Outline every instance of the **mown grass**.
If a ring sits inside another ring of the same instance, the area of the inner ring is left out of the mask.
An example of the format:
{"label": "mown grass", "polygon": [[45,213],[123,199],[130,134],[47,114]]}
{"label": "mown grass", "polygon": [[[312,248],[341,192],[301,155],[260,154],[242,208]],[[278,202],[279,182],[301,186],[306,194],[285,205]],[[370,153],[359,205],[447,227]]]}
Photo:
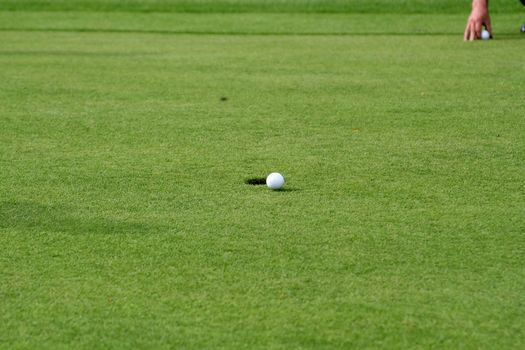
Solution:
{"label": "mown grass", "polygon": [[[302,348],[522,348],[525,342],[525,195],[523,185],[525,156],[522,51],[523,37],[515,31],[520,15],[495,15],[495,41],[462,43],[463,15],[394,16],[390,15],[171,14],[1,13],[0,27],[0,347],[8,349],[39,348],[250,348],[279,349]],[[276,192],[243,183],[247,178],[263,176],[277,170],[287,177],[286,191]]]}
{"label": "mown grass", "polygon": [[[295,13],[445,13],[466,13],[469,9],[471,4],[467,1],[445,0],[376,0],[372,1],[368,0],[88,0],[0,0],[0,10],[44,11],[93,11],[148,12],[232,13],[246,12]],[[494,12],[514,13],[520,11],[521,5],[518,0],[503,0],[491,2],[491,7]]]}

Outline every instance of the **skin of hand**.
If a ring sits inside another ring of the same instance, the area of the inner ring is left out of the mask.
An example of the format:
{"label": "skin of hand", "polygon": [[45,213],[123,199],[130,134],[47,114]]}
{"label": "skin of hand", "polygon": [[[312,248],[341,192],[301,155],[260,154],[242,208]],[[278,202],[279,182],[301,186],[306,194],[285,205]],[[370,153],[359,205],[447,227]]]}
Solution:
{"label": "skin of hand", "polygon": [[491,22],[488,9],[488,0],[473,0],[472,5],[472,10],[467,22],[466,28],[464,34],[464,40],[469,41],[476,40],[481,38],[481,34],[482,26],[484,26],[491,35],[492,39],[492,33]]}

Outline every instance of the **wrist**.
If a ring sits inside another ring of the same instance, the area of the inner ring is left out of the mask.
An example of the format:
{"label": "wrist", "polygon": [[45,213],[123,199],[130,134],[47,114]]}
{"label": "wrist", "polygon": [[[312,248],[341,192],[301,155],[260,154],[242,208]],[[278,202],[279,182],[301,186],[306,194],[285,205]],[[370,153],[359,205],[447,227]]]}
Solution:
{"label": "wrist", "polygon": [[473,0],[472,3],[472,7],[473,9],[478,8],[484,8],[484,9],[488,8],[488,0]]}

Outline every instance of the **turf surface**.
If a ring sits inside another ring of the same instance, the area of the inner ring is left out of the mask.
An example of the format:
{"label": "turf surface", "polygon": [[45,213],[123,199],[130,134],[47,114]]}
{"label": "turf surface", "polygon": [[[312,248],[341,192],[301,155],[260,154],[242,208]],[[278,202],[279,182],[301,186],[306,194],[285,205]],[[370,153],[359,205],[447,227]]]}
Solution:
{"label": "turf surface", "polygon": [[[525,344],[525,172],[523,36],[516,32],[523,15],[504,13],[494,16],[495,41],[462,43],[463,14],[420,15],[231,13],[227,14],[48,12],[0,12],[0,347],[8,349],[37,348],[266,348],[277,349],[304,348],[523,348]],[[284,192],[245,184],[245,180],[262,176],[278,170],[288,178]]]}
{"label": "turf surface", "polygon": [[[284,12],[291,13],[391,13],[463,13],[470,10],[470,1],[447,0],[311,0],[0,0],[0,10],[21,11],[40,11],[44,10],[59,11],[136,12],[175,12],[198,13],[241,13],[245,12],[280,13]],[[513,13],[521,10],[521,3],[517,0],[500,0],[491,2],[491,11],[496,12]]]}

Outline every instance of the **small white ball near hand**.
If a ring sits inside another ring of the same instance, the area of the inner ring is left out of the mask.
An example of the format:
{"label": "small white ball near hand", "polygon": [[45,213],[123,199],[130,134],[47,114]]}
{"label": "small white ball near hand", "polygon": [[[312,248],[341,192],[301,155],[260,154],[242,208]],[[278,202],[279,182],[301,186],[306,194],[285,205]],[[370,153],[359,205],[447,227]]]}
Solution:
{"label": "small white ball near hand", "polygon": [[273,190],[277,190],[282,188],[285,182],[285,180],[283,176],[279,173],[274,172],[274,173],[269,174],[266,180],[267,187]]}
{"label": "small white ball near hand", "polygon": [[489,31],[488,33],[487,29],[486,31],[484,28],[481,32],[481,38],[484,40],[489,40],[491,36]]}

